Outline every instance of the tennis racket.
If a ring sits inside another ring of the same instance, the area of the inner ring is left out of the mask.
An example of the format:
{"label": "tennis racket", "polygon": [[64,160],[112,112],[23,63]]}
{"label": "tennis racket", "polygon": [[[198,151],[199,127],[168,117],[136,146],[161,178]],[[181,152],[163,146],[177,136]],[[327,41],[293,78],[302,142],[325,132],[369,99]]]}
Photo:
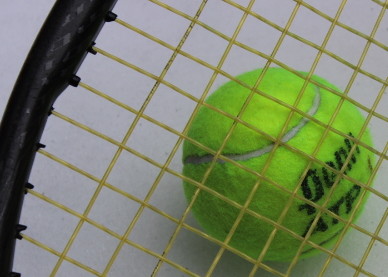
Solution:
{"label": "tennis racket", "polygon": [[[387,126],[388,121],[386,92],[388,67],[387,14],[388,1],[278,1],[145,1],[57,0],[52,8],[32,47],[11,93],[0,127],[0,276],[41,276],[387,276],[385,258],[388,253]],[[325,77],[344,91],[343,99],[356,105],[364,115],[374,138],[374,145],[370,150],[376,161],[370,182],[360,185],[371,194],[359,221],[347,224],[348,234],[341,234],[336,244],[330,249],[320,248],[321,255],[301,261],[298,257],[287,263],[251,259],[229,245],[208,235],[191,215],[191,206],[184,197],[182,181],[190,182],[201,189],[203,185],[182,175],[181,147],[192,122],[207,96],[222,84],[251,69],[281,67],[292,72],[302,70]],[[38,13],[38,8],[25,7],[30,14]]]}

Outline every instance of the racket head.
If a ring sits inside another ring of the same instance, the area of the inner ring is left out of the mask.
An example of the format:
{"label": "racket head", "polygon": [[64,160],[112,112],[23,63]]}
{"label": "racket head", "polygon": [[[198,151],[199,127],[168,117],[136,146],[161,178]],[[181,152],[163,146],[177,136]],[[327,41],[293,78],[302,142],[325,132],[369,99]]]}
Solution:
{"label": "racket head", "polygon": [[[206,51],[194,52],[199,49],[195,46],[198,46],[195,41],[196,40],[193,40],[189,43],[193,43],[191,44],[188,43],[184,49],[190,53],[195,53],[195,57],[200,58],[202,58],[202,60],[207,60],[211,64],[216,67],[217,58],[218,58],[223,54],[221,53],[224,49],[224,44],[218,44],[222,50],[217,51],[216,49],[213,53],[213,51]],[[164,123],[168,123],[168,125],[174,124],[171,122],[173,121],[169,121],[169,116],[171,116],[171,114],[169,115],[157,109],[158,106],[163,107],[165,107],[162,109],[166,109],[168,103],[167,101],[162,104],[162,103],[155,101],[153,106],[152,107],[153,110],[148,112],[152,115],[153,118],[158,118],[162,117]],[[225,67],[225,71],[234,75],[240,73],[245,70],[241,64],[237,62],[237,59],[231,59],[229,65],[228,63]],[[177,84],[181,84],[179,85],[186,86],[190,82],[190,78],[185,79],[183,75],[179,80],[178,75],[174,76],[169,75],[171,76],[168,77],[173,79],[172,83]],[[211,17],[206,17],[206,19],[202,19],[213,27],[217,27],[217,30],[221,30],[225,33],[231,35],[231,33],[226,31],[227,30],[222,29],[222,26],[218,25],[217,26],[216,20],[211,21]],[[294,64],[298,58],[302,58],[300,56],[292,57],[286,57],[285,53],[282,53],[281,59],[283,60],[287,59],[287,63]],[[183,265],[187,265],[189,263],[188,259],[183,258],[184,256],[185,251],[181,251],[183,252],[180,252],[182,257],[180,261],[176,256],[180,256],[177,254],[175,254],[174,258],[180,262],[179,264]],[[222,83],[229,78],[222,75],[219,79],[217,77],[216,81],[217,85]],[[249,63],[248,61],[251,59],[257,58],[258,57],[254,54],[250,55],[252,56],[248,55],[244,56],[247,63]],[[146,150],[142,148],[141,152],[147,156],[151,156],[151,157],[156,159],[158,158],[154,156],[153,157],[151,152],[146,152]],[[180,239],[178,244],[184,244],[185,242],[188,243],[190,236],[188,235],[187,236],[183,236],[187,238],[187,240],[183,239]],[[287,42],[287,46],[291,46],[291,49],[297,49],[299,45],[293,44],[289,41]],[[154,71],[158,73],[160,72],[159,69],[162,70],[164,65],[166,65],[162,63],[167,61],[165,60],[162,61],[164,62],[160,62],[161,67]],[[168,35],[166,34],[161,34],[162,37],[167,41],[172,42],[168,40]],[[210,72],[213,70],[206,67],[202,67],[205,69],[202,71],[206,71]],[[207,75],[201,75],[206,77],[206,82],[209,78],[210,79],[211,74]],[[152,141],[145,141],[143,138],[143,143],[149,142],[148,146],[152,145]],[[190,248],[186,248],[186,255],[187,253],[187,249],[195,250],[195,247],[188,247]],[[205,261],[209,262],[209,260],[204,259],[199,262],[207,263]],[[197,10],[193,9],[191,14],[189,15],[194,15],[196,11]],[[307,60],[308,60],[307,54],[305,59],[306,65],[308,64]],[[176,214],[178,218],[181,215],[176,210]],[[157,36],[157,31],[151,33],[155,36]],[[175,61],[174,66],[179,66],[180,64],[176,62]],[[204,88],[202,86],[200,91],[198,88],[198,92],[202,92]],[[170,209],[169,211],[170,213],[174,213],[174,209]],[[229,263],[233,264],[233,259],[229,259]],[[148,226],[150,228],[154,225],[150,224],[144,226]],[[218,248],[218,244],[210,244]],[[199,69],[198,71],[198,75],[202,74],[202,73]],[[164,140],[162,141],[164,141],[161,145],[165,142],[166,144],[168,140],[168,139]],[[190,222],[191,225],[192,223],[195,227],[195,222]],[[152,18],[152,15],[148,15],[148,18]],[[161,142],[163,137],[159,136],[160,140]],[[137,234],[140,236],[141,231],[140,230]],[[142,241],[143,245],[147,242],[146,241]],[[136,268],[136,265],[132,265],[134,266],[130,268]],[[306,47],[307,50],[311,49],[310,47]],[[128,21],[130,21],[130,17],[127,17]],[[159,233],[160,237],[162,237],[162,233]],[[195,238],[191,237],[192,240],[195,241]],[[164,162],[163,158],[159,161]],[[210,255],[206,258],[211,259]],[[149,24],[155,26],[158,24]],[[176,43],[180,40],[177,38]],[[139,9],[135,9],[133,10],[139,11]],[[196,78],[196,76],[192,76],[192,78]],[[154,182],[154,180],[150,180],[150,182]],[[175,179],[174,183],[178,183]],[[186,230],[182,232],[182,233],[186,233]],[[196,93],[192,91],[191,91],[190,93]],[[204,246],[202,242],[201,247]],[[147,259],[142,260],[146,262]],[[275,267],[277,266],[275,265],[270,265]],[[188,90],[190,89],[186,87],[187,91]],[[161,153],[159,158],[162,157]],[[213,13],[213,16],[215,16],[215,13]],[[249,34],[247,34],[247,37],[249,37]],[[174,72],[180,71],[176,69],[176,71]],[[153,83],[156,80],[152,80]],[[166,198],[169,195],[165,195]],[[190,231],[187,231],[187,233],[190,233]],[[150,261],[154,263],[154,260]],[[166,266],[169,266],[168,262]],[[243,52],[246,53],[245,49]],[[252,66],[251,62],[249,65]],[[181,181],[179,178],[179,183]],[[157,18],[161,18],[159,17],[154,17]],[[173,5],[177,5],[179,4],[175,4]],[[211,10],[209,7],[209,11]],[[215,41],[218,39],[214,39]],[[205,88],[206,84],[204,84]],[[205,239],[202,241],[206,241]],[[138,265],[140,261],[141,260],[139,260]],[[301,55],[302,57],[302,54],[298,54]],[[189,245],[193,246],[192,244]],[[151,5],[153,5],[152,2]],[[156,142],[153,143],[156,144]],[[196,235],[193,236],[196,237]],[[197,8],[199,7],[194,7]],[[339,69],[334,69],[337,70]],[[140,145],[140,140],[139,143]],[[170,199],[172,198],[167,198]],[[162,200],[161,203],[163,202]],[[144,252],[139,252],[142,253]]]}

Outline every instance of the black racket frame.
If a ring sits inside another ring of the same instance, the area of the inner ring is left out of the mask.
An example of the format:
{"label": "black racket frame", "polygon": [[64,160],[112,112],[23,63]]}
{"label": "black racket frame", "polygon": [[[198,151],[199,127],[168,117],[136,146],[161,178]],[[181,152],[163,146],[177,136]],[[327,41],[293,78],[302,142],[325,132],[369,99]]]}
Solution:
{"label": "black racket frame", "polygon": [[37,150],[43,146],[40,141],[47,120],[54,102],[68,85],[78,85],[80,80],[75,74],[88,52],[93,52],[91,47],[105,22],[115,20],[115,14],[111,12],[117,0],[57,0],[42,27],[26,59],[12,92],[0,125],[0,276],[9,277],[22,276],[12,271],[16,239],[22,237],[20,232],[27,228],[19,223],[26,188],[34,188],[28,181],[30,173]]}

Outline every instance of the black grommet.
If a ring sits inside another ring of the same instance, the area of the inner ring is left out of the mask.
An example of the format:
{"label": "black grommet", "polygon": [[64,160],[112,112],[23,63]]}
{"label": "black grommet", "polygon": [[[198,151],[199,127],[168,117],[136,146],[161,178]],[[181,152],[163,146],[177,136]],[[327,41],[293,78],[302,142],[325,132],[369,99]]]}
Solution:
{"label": "black grommet", "polygon": [[25,193],[26,195],[28,193],[28,189],[32,189],[30,190],[34,189],[34,185],[33,185],[30,183],[26,183],[25,188]]}
{"label": "black grommet", "polygon": [[16,238],[20,240],[22,239],[22,237],[20,233],[21,232],[27,229],[27,226],[19,224],[17,225],[16,226]]}
{"label": "black grommet", "polygon": [[24,186],[28,189],[33,189],[34,187],[35,186],[30,183],[28,183]]}
{"label": "black grommet", "polygon": [[37,144],[36,147],[37,145],[37,150],[42,149],[40,148],[44,148],[47,146],[41,143],[37,143]]}
{"label": "black grommet", "polygon": [[109,11],[106,16],[105,19],[106,22],[110,22],[114,21],[117,17],[117,14],[113,13],[114,12]]}
{"label": "black grommet", "polygon": [[79,84],[81,80],[81,78],[74,74],[73,74],[69,82],[70,85],[74,87],[77,87]]}
{"label": "black grommet", "polygon": [[97,51],[93,49],[93,46],[97,43],[93,42],[91,44],[87,49],[88,52],[94,55],[98,54],[97,53]]}
{"label": "black grommet", "polygon": [[51,107],[48,113],[49,117],[51,115],[54,110],[54,107]]}

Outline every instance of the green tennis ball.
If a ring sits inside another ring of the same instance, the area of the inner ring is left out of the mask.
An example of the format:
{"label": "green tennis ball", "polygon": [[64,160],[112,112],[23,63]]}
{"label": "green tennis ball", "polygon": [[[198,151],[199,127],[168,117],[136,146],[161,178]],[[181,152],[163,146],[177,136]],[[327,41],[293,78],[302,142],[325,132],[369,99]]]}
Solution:
{"label": "green tennis ball", "polygon": [[[325,128],[295,112],[292,117],[282,139],[287,145],[306,154],[304,155],[291,150],[283,145],[277,147],[264,174],[271,182],[261,179],[260,184],[248,208],[261,216],[276,222],[290,198],[294,198],[292,204],[281,225],[301,237],[305,237],[318,212],[317,208],[274,185],[275,183],[289,191],[293,191],[306,170],[309,160],[306,156],[312,154],[324,132]],[[291,111],[281,103],[294,105],[305,80],[286,70],[278,68],[269,68],[257,89],[277,100],[269,99],[256,92],[240,118],[250,126],[238,123],[222,151],[222,155],[228,157],[244,167],[261,174],[273,147],[274,142],[256,130],[260,130],[275,138],[279,135]],[[324,204],[337,176],[331,169],[340,170],[355,144],[353,140],[330,131],[320,146],[316,158],[326,164],[329,169],[315,162],[308,170],[297,192],[299,196],[320,205]],[[192,208],[193,215],[207,233],[220,241],[224,241],[238,216],[240,210],[210,192],[201,189]],[[240,205],[244,205],[253,187],[259,180],[258,176],[231,163],[219,159],[204,184],[206,186]],[[195,118],[188,133],[190,138],[215,151],[219,150],[234,121],[226,116],[203,105]],[[245,213],[228,245],[253,258],[258,258],[275,226],[267,221]],[[320,122],[327,124],[340,101],[340,97],[309,82],[297,106],[298,109],[312,116]],[[230,81],[219,88],[206,100],[207,103],[232,116],[237,116],[251,91],[234,81]],[[336,186],[326,208],[344,219],[348,219],[362,192],[363,188],[342,177]],[[183,174],[197,182],[201,182],[214,156],[186,140],[183,147]],[[294,258],[302,241],[286,231],[279,229],[264,256],[264,260],[288,261]],[[352,179],[366,184],[371,174],[374,162],[373,155],[364,147],[357,145],[344,172]],[[331,127],[351,137],[357,137],[365,120],[357,108],[345,100]],[[324,212],[312,232],[309,240],[324,247],[332,245],[346,224]],[[248,85],[252,88],[263,70],[259,69],[239,75],[237,79]],[[189,182],[184,182],[184,190],[187,198],[190,202],[198,187]],[[305,243],[300,257],[304,258],[315,254],[320,251]],[[338,91],[332,84],[317,76],[312,76],[314,80]],[[361,141],[368,145],[372,144],[370,133],[366,131],[363,135]],[[357,216],[361,208],[356,211]]]}

